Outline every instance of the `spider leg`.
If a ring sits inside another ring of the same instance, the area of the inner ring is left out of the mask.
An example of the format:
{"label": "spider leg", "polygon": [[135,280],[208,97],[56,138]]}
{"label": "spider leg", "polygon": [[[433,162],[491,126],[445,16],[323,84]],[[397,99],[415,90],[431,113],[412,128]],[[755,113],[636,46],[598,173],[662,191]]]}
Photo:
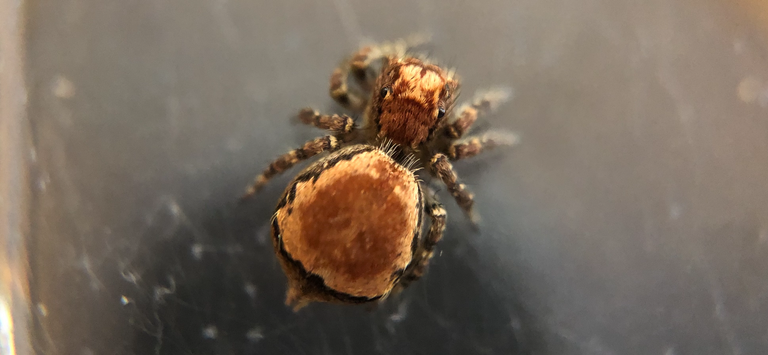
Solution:
{"label": "spider leg", "polygon": [[477,93],[471,102],[463,105],[458,108],[458,118],[454,121],[446,126],[445,133],[450,139],[457,139],[462,137],[472,126],[479,116],[493,112],[500,104],[510,99],[512,93],[510,88],[496,88]]}
{"label": "spider leg", "polygon": [[479,222],[479,218],[473,214],[472,208],[474,203],[474,195],[466,189],[465,185],[458,182],[458,178],[447,156],[441,153],[437,153],[430,159],[430,167],[433,173],[446,185],[447,189],[451,194],[459,206],[475,225]]}
{"label": "spider leg", "polygon": [[329,91],[331,97],[339,104],[345,108],[355,111],[359,111],[363,109],[367,101],[367,100],[361,93],[350,91],[348,84],[348,75],[349,71],[347,68],[350,62],[346,61],[334,70],[331,76]]}
{"label": "spider leg", "polygon": [[406,270],[398,285],[400,289],[405,288],[413,282],[421,278],[425,272],[428,264],[434,252],[435,245],[441,240],[446,224],[446,212],[442,205],[437,201],[436,197],[431,197],[432,201],[427,203],[426,211],[431,221],[429,230],[425,240],[417,250],[413,260]]}
{"label": "spider leg", "polygon": [[340,147],[340,143],[338,138],[332,135],[321,137],[306,142],[303,146],[280,156],[272,162],[269,165],[260,175],[256,177],[251,185],[247,188],[245,193],[240,200],[244,200],[252,196],[265,186],[271,178],[279,174],[292,167],[299,162],[325,151],[334,151]]}
{"label": "spider leg", "polygon": [[346,115],[324,115],[310,108],[303,108],[297,116],[302,123],[311,125],[317,128],[331,131],[335,133],[341,133],[343,134],[352,132],[355,128],[355,123],[353,119]]}
{"label": "spider leg", "polygon": [[381,61],[384,58],[390,56],[399,57],[403,57],[411,50],[429,42],[430,36],[423,34],[414,34],[414,35],[391,42],[384,42],[377,44],[364,47],[354,54],[350,62],[350,69],[356,81],[364,90],[369,91],[375,82],[377,74],[371,64]]}
{"label": "spider leg", "polygon": [[513,133],[502,131],[491,131],[479,136],[469,137],[469,138],[461,142],[452,143],[448,150],[448,157],[454,161],[475,156],[487,150],[503,146],[515,146],[519,141],[519,137]]}
{"label": "spider leg", "polygon": [[[379,62],[387,56],[393,56],[402,57],[411,49],[428,42],[430,36],[420,35],[416,35],[395,41],[366,46],[353,53],[351,57],[334,70],[331,76],[329,89],[331,97],[342,106],[351,110],[362,110],[367,102],[366,94],[370,92],[378,74],[372,64]],[[350,72],[364,93],[351,92],[348,83],[348,79]]]}

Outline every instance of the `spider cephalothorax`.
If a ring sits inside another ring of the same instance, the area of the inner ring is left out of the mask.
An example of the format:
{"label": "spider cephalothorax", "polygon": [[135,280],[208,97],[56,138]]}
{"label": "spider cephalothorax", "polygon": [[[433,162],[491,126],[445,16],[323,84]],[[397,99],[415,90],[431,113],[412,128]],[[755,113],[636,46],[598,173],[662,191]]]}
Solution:
{"label": "spider cephalothorax", "polygon": [[388,58],[382,71],[376,82],[375,88],[367,114],[381,137],[385,137],[400,145],[416,148],[430,139],[438,128],[444,125],[447,112],[452,108],[458,87],[458,81],[437,65],[429,64],[412,57],[402,58]]}
{"label": "spider cephalothorax", "polygon": [[[300,121],[333,132],[326,136],[314,139],[274,160],[247,190],[245,197],[253,195],[273,177],[299,162],[324,152],[331,154],[309,166],[290,183],[279,203],[272,221],[272,234],[275,251],[289,280],[287,303],[297,309],[312,301],[359,303],[381,300],[421,277],[444,230],[446,214],[436,197],[414,172],[422,167],[443,183],[465,213],[472,218],[473,195],[458,180],[450,161],[470,157],[500,144],[513,144],[514,136],[498,132],[462,139],[479,115],[492,110],[510,96],[506,90],[493,90],[481,93],[471,102],[458,108],[456,116],[452,110],[460,85],[453,72],[407,53],[413,43],[405,40],[361,48],[331,75],[330,95],[342,106],[365,117],[365,122],[359,128],[351,117],[344,115],[323,115],[311,109],[303,109],[299,114]],[[423,233],[422,221],[425,215],[429,218],[429,228]],[[355,80],[356,91],[348,85],[350,74]]]}

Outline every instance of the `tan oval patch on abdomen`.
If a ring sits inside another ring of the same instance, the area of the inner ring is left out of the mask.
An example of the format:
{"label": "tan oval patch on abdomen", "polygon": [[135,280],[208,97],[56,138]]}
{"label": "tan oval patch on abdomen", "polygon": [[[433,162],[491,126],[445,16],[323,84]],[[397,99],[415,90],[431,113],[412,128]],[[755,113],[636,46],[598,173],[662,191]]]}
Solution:
{"label": "tan oval patch on abdomen", "polygon": [[[420,192],[415,176],[378,149],[360,152],[325,169],[314,166],[319,171],[313,179],[296,182],[294,199],[278,210],[276,218],[280,228],[282,241],[285,251],[295,260],[301,263],[307,272],[320,276],[327,287],[352,296],[374,298],[390,292],[398,272],[402,271],[411,260],[413,239],[418,230],[421,213],[419,208]],[[321,165],[335,157],[333,155],[315,165]]]}

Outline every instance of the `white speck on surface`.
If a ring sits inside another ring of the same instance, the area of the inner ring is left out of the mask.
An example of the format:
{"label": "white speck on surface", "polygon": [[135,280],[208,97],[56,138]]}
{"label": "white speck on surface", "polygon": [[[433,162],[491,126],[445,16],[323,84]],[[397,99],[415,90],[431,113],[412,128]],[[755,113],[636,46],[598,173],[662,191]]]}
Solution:
{"label": "white speck on surface", "polygon": [[761,226],[758,236],[758,242],[764,244],[768,243],[768,226]]}
{"label": "white speck on surface", "polygon": [[55,96],[62,99],[69,99],[75,96],[76,92],[75,86],[70,80],[63,76],[59,75],[54,79],[52,89]]}
{"label": "white speck on surface", "polygon": [[768,108],[768,84],[763,87],[763,89],[758,96],[757,101],[758,105],[763,108]]}
{"label": "white speck on surface", "polygon": [[168,207],[171,214],[177,217],[182,216],[183,214],[182,210],[181,212],[181,207],[174,201],[170,201]]}
{"label": "white speck on surface", "polygon": [[37,187],[39,191],[45,191],[47,188],[47,186],[50,181],[50,176],[46,173],[43,172],[37,180]]}
{"label": "white speck on surface", "polygon": [[252,299],[256,299],[255,298],[257,294],[257,290],[256,286],[252,284],[247,282],[246,284],[245,282],[244,289],[245,293]]}
{"label": "white speck on surface", "polygon": [[246,333],[246,338],[250,341],[255,342],[260,340],[264,338],[263,332],[261,328],[259,327],[255,327],[251,329]]}
{"label": "white speck on surface", "polygon": [[218,335],[218,331],[216,326],[214,325],[209,325],[205,327],[204,327],[202,331],[202,334],[204,338],[209,339],[216,339]]}
{"label": "white speck on surface", "polygon": [[121,304],[125,306],[126,305],[127,305],[132,302],[131,301],[129,298],[123,295],[120,299]]}
{"label": "white speck on surface", "polygon": [[196,260],[201,260],[203,255],[204,250],[204,246],[200,243],[196,243],[192,245],[191,249],[191,253]]}
{"label": "white speck on surface", "polygon": [[745,43],[743,39],[735,39],[733,43],[733,47],[734,53],[739,54],[743,54],[745,50]]}
{"label": "white speck on surface", "polygon": [[235,138],[230,138],[226,140],[225,145],[226,150],[230,152],[235,153],[242,151],[243,147],[244,147],[243,142]]}
{"label": "white speck on surface", "polygon": [[669,205],[669,216],[671,220],[677,220],[682,216],[683,210],[682,206],[677,203],[673,203]]}
{"label": "white speck on surface", "polygon": [[46,306],[42,303],[38,303],[36,306],[38,312],[41,316],[45,317],[48,315],[48,311]]}
{"label": "white speck on surface", "polygon": [[752,76],[747,76],[740,81],[737,88],[737,94],[740,100],[745,103],[754,103],[761,96],[761,92],[765,90],[763,83],[758,79]]}
{"label": "white speck on surface", "polygon": [[397,311],[389,316],[389,320],[392,322],[398,323],[402,321],[407,317],[408,311],[408,306],[407,302],[401,302],[398,306]]}

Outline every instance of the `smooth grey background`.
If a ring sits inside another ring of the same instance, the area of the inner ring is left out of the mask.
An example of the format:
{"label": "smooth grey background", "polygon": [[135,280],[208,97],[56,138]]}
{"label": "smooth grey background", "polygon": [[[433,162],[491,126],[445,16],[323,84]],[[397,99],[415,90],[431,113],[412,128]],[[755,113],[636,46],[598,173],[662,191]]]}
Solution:
{"label": "smooth grey background", "polygon": [[[122,1],[65,0],[27,2],[29,113],[33,144],[30,260],[34,350],[49,354],[768,354],[768,47],[765,35],[725,2],[684,0],[616,1],[605,0],[419,1]],[[337,305],[313,305],[295,314],[284,306],[285,279],[271,251],[266,226],[278,197],[294,170],[273,182],[254,202],[238,207],[235,201],[247,183],[274,157],[321,132],[290,122],[301,107],[312,106],[327,112],[339,111],[327,94],[328,77],[336,64],[365,40],[390,40],[416,32],[433,33],[432,55],[444,64],[456,67],[463,79],[464,98],[489,85],[510,85],[516,97],[480,125],[517,131],[523,137],[520,146],[456,164],[461,177],[477,194],[477,210],[484,218],[479,232],[474,232],[448,196],[442,196],[450,214],[447,233],[426,277],[398,298],[375,310]]]}

